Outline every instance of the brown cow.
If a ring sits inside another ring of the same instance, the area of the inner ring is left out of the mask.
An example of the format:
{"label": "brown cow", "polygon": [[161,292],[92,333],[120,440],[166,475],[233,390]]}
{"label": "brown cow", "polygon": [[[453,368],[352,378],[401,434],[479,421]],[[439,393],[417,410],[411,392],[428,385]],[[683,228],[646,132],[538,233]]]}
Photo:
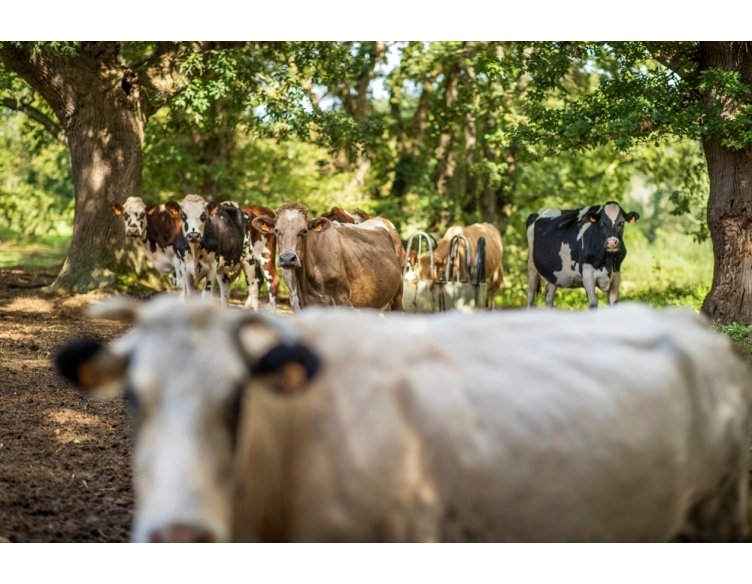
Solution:
{"label": "brown cow", "polygon": [[321,217],[309,220],[307,207],[293,203],[280,206],[274,218],[260,216],[253,220],[254,227],[264,233],[277,233],[280,265],[284,270],[283,275],[291,292],[291,304],[295,310],[311,305],[340,305],[383,309],[389,305],[394,309],[400,307],[402,286],[400,254],[401,242],[382,218],[375,218],[361,224],[343,224]]}
{"label": "brown cow", "polygon": [[362,223],[371,218],[371,216],[358,208],[351,212],[348,212],[340,207],[334,206],[328,211],[319,215],[332,221],[349,224],[357,224]]}
{"label": "brown cow", "polygon": [[268,289],[270,305],[274,306],[280,279],[276,267],[275,257],[276,237],[274,233],[264,233],[253,227],[253,219],[264,216],[274,218],[274,212],[271,208],[258,205],[245,205],[239,207],[248,217],[248,232],[254,256],[258,259],[260,268]]}
{"label": "brown cow", "polygon": [[[493,299],[503,281],[503,246],[500,232],[495,226],[489,223],[478,223],[467,226],[451,226],[436,246],[434,253],[435,274],[430,274],[430,261],[428,257],[420,257],[420,279],[443,279],[451,241],[455,235],[463,235],[469,241],[471,256],[475,257],[478,241],[481,236],[485,238],[486,243],[485,258],[485,271],[488,284],[488,298],[489,306],[493,306]],[[464,245],[459,245],[460,265],[460,279],[467,279],[465,264],[465,250]],[[415,253],[411,252],[411,264],[416,261]]]}

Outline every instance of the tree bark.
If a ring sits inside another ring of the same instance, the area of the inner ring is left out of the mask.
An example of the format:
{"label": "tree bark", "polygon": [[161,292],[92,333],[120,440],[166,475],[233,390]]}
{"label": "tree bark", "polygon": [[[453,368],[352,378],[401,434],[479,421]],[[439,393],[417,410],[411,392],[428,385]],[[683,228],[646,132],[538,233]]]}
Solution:
{"label": "tree bark", "polygon": [[708,225],[714,249],[714,271],[712,288],[703,302],[702,311],[712,319],[723,323],[736,322],[752,325],[752,149],[734,151],[723,147],[717,138],[704,140],[704,148],[710,181],[710,195],[708,203]]}
{"label": "tree bark", "polygon": [[[712,319],[723,323],[736,322],[752,325],[752,147],[734,150],[724,146],[719,136],[711,135],[702,140],[708,168],[710,191],[708,203],[708,225],[714,249],[714,271],[712,288],[703,302],[702,311]],[[752,43],[732,42],[702,42],[698,52],[701,70],[716,68],[738,72],[742,82],[752,86]],[[723,99],[720,115],[723,119],[738,115],[740,102]],[[711,91],[703,96],[706,105],[709,109],[718,103],[718,97]]]}

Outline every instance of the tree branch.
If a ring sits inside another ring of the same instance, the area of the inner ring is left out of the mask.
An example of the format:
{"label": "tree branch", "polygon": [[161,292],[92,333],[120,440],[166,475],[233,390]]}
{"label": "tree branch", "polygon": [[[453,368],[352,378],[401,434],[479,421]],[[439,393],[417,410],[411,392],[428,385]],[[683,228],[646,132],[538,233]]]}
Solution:
{"label": "tree branch", "polygon": [[21,112],[25,114],[30,118],[37,122],[60,144],[67,146],[67,139],[63,128],[53,120],[46,115],[40,110],[30,104],[22,102],[19,98],[4,97],[0,99],[0,105],[12,110]]}

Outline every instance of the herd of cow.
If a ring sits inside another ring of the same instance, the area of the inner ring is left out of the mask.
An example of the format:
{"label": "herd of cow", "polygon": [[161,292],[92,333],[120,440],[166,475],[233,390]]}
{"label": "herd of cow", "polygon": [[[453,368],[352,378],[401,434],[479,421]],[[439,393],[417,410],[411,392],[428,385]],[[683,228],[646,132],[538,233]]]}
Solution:
{"label": "herd of cow", "polygon": [[[451,227],[435,248],[435,257],[407,257],[399,233],[392,222],[382,217],[371,218],[361,210],[350,214],[337,206],[316,218],[309,218],[309,210],[301,204],[285,204],[276,211],[260,205],[240,206],[231,202],[208,202],[201,196],[190,194],[180,203],[171,201],[163,205],[148,205],[139,197],[129,197],[123,204],[112,202],[112,212],[123,219],[127,238],[139,241],[158,272],[172,275],[183,297],[193,294],[200,283],[205,282],[203,296],[213,294],[215,283],[219,288],[222,306],[228,304],[229,286],[242,270],[249,288],[245,306],[258,310],[258,294],[262,280],[266,283],[271,308],[275,306],[279,280],[275,261],[277,257],[291,295],[291,305],[295,311],[310,305],[332,305],[401,310],[402,270],[405,262],[419,263],[420,278],[440,280],[448,259],[450,242],[456,234],[467,239],[470,254],[475,253],[480,237],[485,240],[485,272],[488,283],[488,303],[491,307],[503,279],[503,244],[498,228],[489,223]],[[590,308],[597,306],[596,286],[607,292],[609,304],[617,302],[621,264],[627,252],[622,239],[625,222],[634,223],[640,216],[634,212],[627,213],[614,201],[569,211],[546,208],[528,218],[529,268],[528,281],[528,306],[533,306],[542,275],[547,282],[546,303],[552,307],[556,288],[585,287]]]}
{"label": "herd of cow", "polygon": [[[93,307],[94,317],[124,319],[134,324],[123,336],[106,345],[94,340],[73,341],[55,355],[57,369],[87,394],[123,394],[134,420],[134,542],[278,541],[738,541],[750,536],[748,461],[752,431],[752,396],[749,367],[700,315],[681,309],[660,310],[629,303],[598,311],[519,310],[382,315],[379,311],[309,305],[396,307],[402,263],[421,260],[402,256],[402,242],[392,224],[384,219],[350,215],[335,207],[326,217],[309,218],[303,205],[283,205],[276,212],[209,203],[192,196],[163,208],[135,206],[132,199],[113,209],[125,219],[127,234],[141,239],[159,270],[174,273],[184,296],[202,278],[208,295],[215,280],[226,302],[227,283],[242,270],[250,280],[259,264],[273,296],[275,247],[297,311],[291,318],[268,311],[225,310],[219,303],[165,294],[144,303],[118,296]],[[570,211],[543,210],[528,219],[530,305],[543,277],[549,283],[545,299],[550,306],[557,287],[584,285],[591,306],[596,306],[595,285],[608,291],[610,304],[617,301],[624,224],[639,218],[613,203]],[[161,232],[175,235],[174,255],[166,254]],[[500,271],[486,270],[489,279],[500,279]]]}

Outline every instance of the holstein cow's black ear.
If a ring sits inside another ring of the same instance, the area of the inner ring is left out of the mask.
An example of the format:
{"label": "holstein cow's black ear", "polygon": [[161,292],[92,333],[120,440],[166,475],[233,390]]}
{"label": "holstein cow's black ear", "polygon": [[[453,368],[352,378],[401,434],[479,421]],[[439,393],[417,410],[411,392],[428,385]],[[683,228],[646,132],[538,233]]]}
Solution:
{"label": "holstein cow's black ear", "polygon": [[113,353],[106,347],[98,341],[91,339],[83,339],[71,343],[61,348],[54,356],[54,363],[58,372],[64,377],[75,384],[78,388],[86,392],[99,391],[105,391],[113,386],[113,382],[120,382],[127,367],[127,360]]}
{"label": "holstein cow's black ear", "polygon": [[221,208],[221,204],[214,201],[211,202],[207,204],[207,211],[209,215],[213,215]]}
{"label": "holstein cow's black ear", "polygon": [[112,213],[117,216],[121,216],[123,211],[123,209],[122,205],[116,202],[111,202],[110,204],[110,208]]}
{"label": "holstein cow's black ear", "polygon": [[276,221],[276,217],[258,216],[253,219],[251,223],[254,228],[263,233],[269,233],[273,232]]}
{"label": "holstein cow's black ear", "polygon": [[308,222],[308,228],[310,231],[319,232],[324,231],[329,228],[331,224],[330,220],[324,217],[318,217],[313,219]]}
{"label": "holstein cow's black ear", "polygon": [[591,224],[592,223],[597,223],[599,219],[599,214],[596,212],[592,212],[592,211],[588,213],[588,218]]}
{"label": "holstein cow's black ear", "polygon": [[640,216],[639,213],[635,212],[630,212],[626,215],[626,219],[630,224],[634,224],[638,220]]}
{"label": "holstein cow's black ear", "polygon": [[297,393],[306,387],[319,371],[320,361],[314,352],[301,343],[276,345],[250,365],[251,375],[258,376],[274,375],[278,376],[278,382],[270,385],[274,390],[284,395]]}

